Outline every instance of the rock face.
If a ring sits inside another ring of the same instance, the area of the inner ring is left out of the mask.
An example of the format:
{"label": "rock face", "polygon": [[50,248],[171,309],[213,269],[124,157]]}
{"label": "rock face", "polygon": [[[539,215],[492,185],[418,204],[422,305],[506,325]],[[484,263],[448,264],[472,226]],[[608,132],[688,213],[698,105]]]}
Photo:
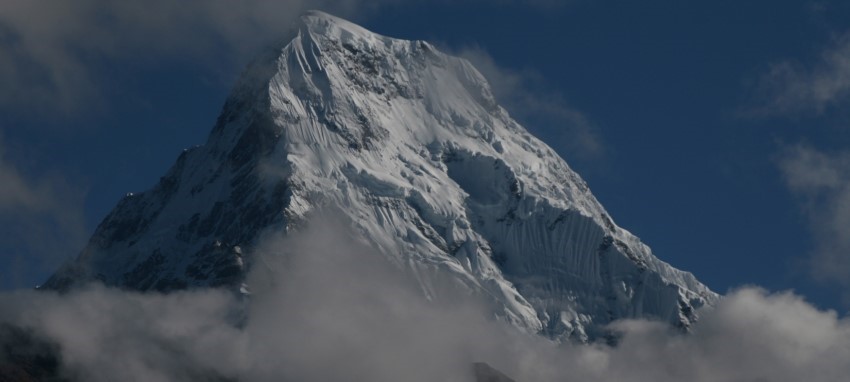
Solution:
{"label": "rock face", "polygon": [[60,352],[58,346],[43,340],[30,331],[2,323],[0,327],[0,382],[20,382],[35,381],[70,382],[70,380],[62,377],[60,370]]}
{"label": "rock face", "polygon": [[517,382],[511,378],[507,376],[503,373],[492,367],[486,363],[481,362],[477,362],[473,364],[474,374],[476,382]]}
{"label": "rock face", "polygon": [[184,151],[167,174],[150,191],[125,196],[101,224],[77,260],[61,268],[44,286],[62,290],[92,279],[128,289],[166,291],[191,287],[225,286],[239,288],[252,261],[251,250],[264,230],[290,231],[320,206],[335,205],[355,224],[355,229],[397,264],[419,275],[425,294],[436,290],[427,274],[435,269],[494,302],[499,316],[521,328],[553,337],[583,340],[599,336],[601,326],[619,318],[639,317],[662,320],[686,328],[696,319],[695,308],[714,302],[719,297],[692,276],[657,259],[639,239],[616,225],[579,176],[550,148],[525,130],[497,104],[484,77],[467,61],[441,53],[426,42],[391,39],[319,11],[304,15],[287,45],[267,51],[253,62],[238,81],[205,145]]}

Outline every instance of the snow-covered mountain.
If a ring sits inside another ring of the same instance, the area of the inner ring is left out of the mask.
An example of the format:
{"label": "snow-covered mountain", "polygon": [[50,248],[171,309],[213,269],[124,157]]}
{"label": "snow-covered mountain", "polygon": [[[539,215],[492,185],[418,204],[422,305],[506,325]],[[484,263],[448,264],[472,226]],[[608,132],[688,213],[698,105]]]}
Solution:
{"label": "snow-covered mountain", "polygon": [[321,206],[336,205],[353,222],[355,230],[398,265],[419,276],[424,293],[434,293],[434,279],[426,276],[436,270],[495,302],[500,316],[521,328],[557,338],[585,339],[598,335],[600,326],[620,318],[637,317],[660,319],[685,328],[696,319],[695,308],[714,302],[718,296],[690,275],[661,261],[636,237],[616,225],[580,178],[552,149],[523,129],[495,100],[484,77],[467,61],[441,53],[426,42],[391,39],[319,11],[304,14],[290,41],[263,54],[247,68],[228,99],[206,144],[183,152],[169,172],[149,191],[125,196],[100,225],[81,255],[50,278],[44,287],[62,289],[94,279],[128,289],[167,291],[189,287],[216,286],[241,287],[260,234],[269,230],[290,231]]}

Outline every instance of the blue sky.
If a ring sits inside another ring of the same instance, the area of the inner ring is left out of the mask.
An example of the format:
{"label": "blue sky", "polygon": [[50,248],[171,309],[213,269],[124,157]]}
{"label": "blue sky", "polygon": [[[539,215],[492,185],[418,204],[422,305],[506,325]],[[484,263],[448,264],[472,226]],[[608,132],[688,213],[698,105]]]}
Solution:
{"label": "blue sky", "polygon": [[847,311],[843,301],[850,279],[850,114],[845,112],[850,100],[850,4],[839,1],[721,1],[701,3],[662,0],[647,2],[618,1],[448,2],[385,1],[380,3],[252,0],[242,3],[189,1],[180,7],[158,0],[140,8],[84,0],[73,10],[32,6],[25,1],[13,0],[0,7],[0,84],[0,185],[0,255],[0,285],[5,289],[39,284],[62,259],[76,255],[90,233],[123,194],[147,189],[162,176],[183,148],[203,143],[239,70],[261,46],[283,36],[289,23],[303,9],[316,7],[344,16],[380,34],[409,39],[423,39],[470,59],[489,77],[504,106],[530,130],[554,147],[587,180],[595,194],[619,224],[642,238],[660,258],[693,273],[717,292],[752,283],[774,290],[796,289],[818,305]]}

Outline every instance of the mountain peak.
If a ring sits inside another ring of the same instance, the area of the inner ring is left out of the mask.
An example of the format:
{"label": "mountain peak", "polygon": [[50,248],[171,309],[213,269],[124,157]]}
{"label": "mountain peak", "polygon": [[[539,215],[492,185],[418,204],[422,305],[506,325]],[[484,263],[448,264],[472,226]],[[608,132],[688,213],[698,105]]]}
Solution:
{"label": "mountain peak", "polygon": [[307,27],[312,32],[330,37],[354,36],[363,38],[366,37],[376,36],[376,34],[358,25],[343,19],[319,10],[308,10],[299,17],[302,25]]}
{"label": "mountain peak", "polygon": [[124,198],[101,224],[77,261],[47,281],[48,288],[65,288],[91,279],[130,289],[163,291],[204,286],[244,287],[245,275],[257,261],[251,253],[266,232],[288,232],[324,206],[335,205],[358,233],[395,264],[403,264],[432,298],[437,284],[449,278],[493,303],[499,316],[525,330],[559,338],[590,339],[604,334],[604,326],[616,319],[634,317],[658,319],[686,328],[697,318],[696,308],[716,300],[718,296],[689,274],[658,260],[638,238],[616,225],[581,178],[551,148],[524,129],[496,103],[483,76],[468,61],[443,54],[427,43],[384,37],[325,13],[314,11],[304,15],[295,37],[285,46],[268,51],[248,68],[228,99],[206,145],[184,152],[170,171],[151,190]]}

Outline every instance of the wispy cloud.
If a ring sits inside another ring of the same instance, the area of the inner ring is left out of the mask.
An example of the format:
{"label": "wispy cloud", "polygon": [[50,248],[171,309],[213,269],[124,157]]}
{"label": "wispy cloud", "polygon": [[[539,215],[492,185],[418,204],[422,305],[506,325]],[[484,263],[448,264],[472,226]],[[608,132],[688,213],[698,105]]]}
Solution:
{"label": "wispy cloud", "polygon": [[0,84],[0,105],[10,111],[13,107],[66,113],[90,106],[98,100],[100,85],[107,77],[109,65],[149,65],[178,60],[190,62],[199,69],[220,70],[228,65],[240,64],[259,47],[283,36],[291,27],[294,20],[306,9],[315,8],[325,9],[345,15],[359,14],[374,8],[377,3],[357,0],[194,0],[180,1],[160,0],[130,1],[84,0],[69,2],[42,0],[7,0],[0,3]]}
{"label": "wispy cloud", "polygon": [[515,70],[499,65],[489,53],[479,47],[472,47],[459,50],[458,55],[470,61],[490,83],[491,89],[499,102],[516,118],[533,130],[547,135],[547,139],[553,146],[564,147],[571,153],[585,159],[596,159],[604,153],[604,145],[591,121],[581,112],[569,105],[561,94],[543,85],[545,81],[542,76],[532,70]]}
{"label": "wispy cloud", "polygon": [[809,113],[820,114],[850,99],[850,31],[835,38],[811,64],[804,65],[797,61],[787,60],[772,64],[756,83],[754,105],[748,112],[754,115],[784,115],[796,113]]}
{"label": "wispy cloud", "polygon": [[850,286],[850,209],[850,151],[825,152],[806,145],[796,145],[785,149],[779,163],[788,187],[802,199],[804,210],[808,217],[816,248],[813,252],[809,262],[813,275],[820,280],[838,282],[845,286]]}
{"label": "wispy cloud", "polygon": [[[118,68],[127,66],[142,68],[179,62],[213,74],[231,73],[246,62],[259,48],[285,36],[298,16],[308,9],[321,9],[345,17],[360,18],[387,4],[418,3],[423,0],[245,0],[241,1],[219,0],[133,0],[121,1],[99,0],[77,0],[72,3],[48,0],[5,0],[0,3],[0,86],[0,110],[11,111],[21,110],[67,114],[89,109],[103,102],[102,86]],[[560,7],[566,2],[551,0],[536,0],[527,4],[546,9]]]}
{"label": "wispy cloud", "polygon": [[42,274],[58,266],[63,258],[72,254],[71,248],[80,246],[86,233],[84,221],[83,206],[84,191],[79,185],[71,183],[62,174],[47,172],[38,177],[32,176],[21,170],[19,165],[9,159],[3,142],[0,138],[0,222],[4,229],[0,235],[0,247],[8,252],[0,253],[0,286],[5,288],[25,286],[20,283],[31,277],[33,272]]}

